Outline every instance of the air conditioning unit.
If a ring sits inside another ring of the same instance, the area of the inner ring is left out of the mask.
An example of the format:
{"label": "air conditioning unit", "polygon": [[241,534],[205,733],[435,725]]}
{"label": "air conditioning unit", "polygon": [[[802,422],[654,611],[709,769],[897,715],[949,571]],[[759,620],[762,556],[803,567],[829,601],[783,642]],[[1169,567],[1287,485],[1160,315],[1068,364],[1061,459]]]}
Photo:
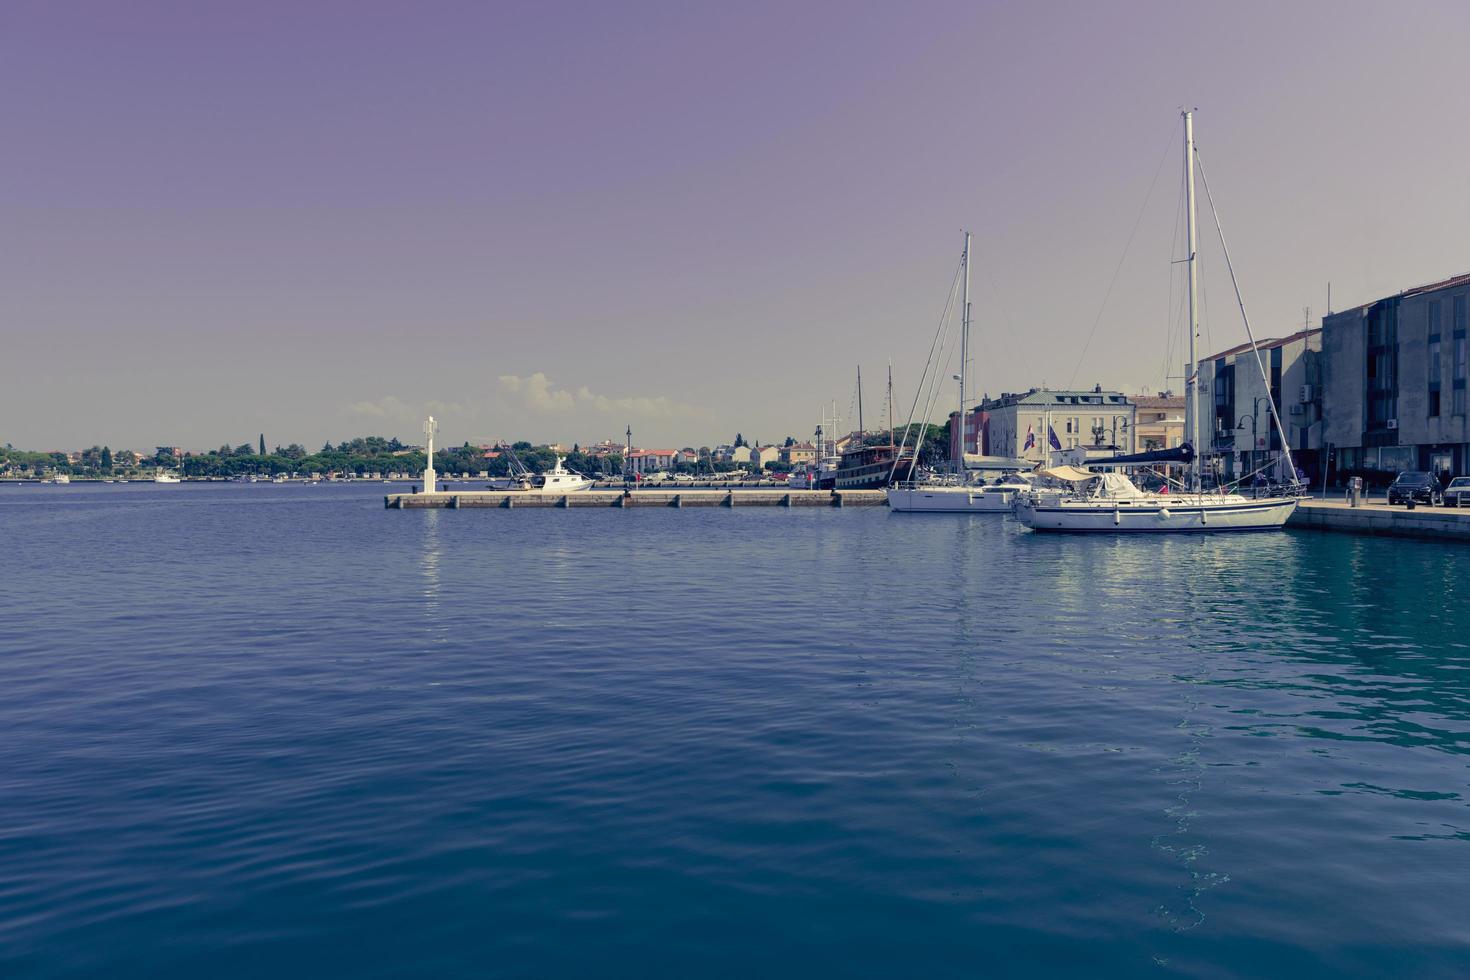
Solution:
{"label": "air conditioning unit", "polygon": [[1386,419],[1386,428],[1390,430],[1396,430],[1398,427],[1398,419]]}
{"label": "air conditioning unit", "polygon": [[1299,399],[1299,403],[1309,403],[1313,401],[1314,393],[1314,386],[1310,384],[1304,384],[1300,386]]}
{"label": "air conditioning unit", "polygon": [[1304,405],[1299,404],[1289,406],[1289,415],[1302,415],[1304,410]]}

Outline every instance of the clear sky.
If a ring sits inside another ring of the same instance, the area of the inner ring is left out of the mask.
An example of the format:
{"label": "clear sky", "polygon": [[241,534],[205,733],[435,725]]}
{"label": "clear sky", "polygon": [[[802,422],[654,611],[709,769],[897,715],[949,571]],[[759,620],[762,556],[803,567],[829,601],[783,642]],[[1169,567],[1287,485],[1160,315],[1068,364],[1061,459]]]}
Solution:
{"label": "clear sky", "polygon": [[[670,446],[809,435],[826,401],[849,413],[854,367],[863,365],[871,420],[889,359],[901,401],[911,399],[967,227],[975,236],[975,388],[993,393],[1041,384],[1161,389],[1179,374],[1177,240],[1180,105],[1196,106],[1199,145],[1258,334],[1280,335],[1323,313],[1329,279],[1338,308],[1470,269],[1469,3],[921,3],[194,2],[8,2],[0,9],[0,440],[29,448],[208,446],[249,441],[313,444],[373,433],[413,438],[432,409],[448,442],[510,437],[590,442],[633,427],[637,443]],[[1206,353],[1244,339],[1215,247],[1205,236]]]}

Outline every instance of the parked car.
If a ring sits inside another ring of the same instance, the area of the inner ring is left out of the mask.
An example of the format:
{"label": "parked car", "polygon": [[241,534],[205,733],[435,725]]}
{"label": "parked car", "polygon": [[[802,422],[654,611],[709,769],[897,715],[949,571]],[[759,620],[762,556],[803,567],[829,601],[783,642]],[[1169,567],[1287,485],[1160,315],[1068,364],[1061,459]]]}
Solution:
{"label": "parked car", "polygon": [[1449,506],[1455,507],[1470,506],[1470,477],[1455,477],[1445,489],[1442,495],[1445,503]]}
{"label": "parked car", "polygon": [[1411,500],[1431,506],[1443,504],[1444,498],[1442,489],[1436,476],[1426,471],[1402,471],[1388,488],[1387,501],[1389,505],[1406,504]]}

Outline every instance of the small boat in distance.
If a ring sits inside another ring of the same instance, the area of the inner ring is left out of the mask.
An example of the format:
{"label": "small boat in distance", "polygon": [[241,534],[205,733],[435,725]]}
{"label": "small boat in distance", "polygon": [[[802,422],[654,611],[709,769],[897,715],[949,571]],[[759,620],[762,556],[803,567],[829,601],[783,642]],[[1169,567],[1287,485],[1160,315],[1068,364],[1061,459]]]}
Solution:
{"label": "small boat in distance", "polygon": [[55,473],[41,481],[44,484],[65,485],[71,482],[68,474],[59,473]]}
{"label": "small boat in distance", "polygon": [[[487,485],[487,489],[499,491],[528,491],[532,489],[535,477],[520,460],[511,447],[503,446],[501,450],[505,455],[509,470],[509,476],[491,479]],[[561,460],[558,459],[558,468]]]}
{"label": "small boat in distance", "polygon": [[177,474],[164,470],[160,468],[155,474],[152,481],[157,484],[173,484],[182,483],[181,479]]}

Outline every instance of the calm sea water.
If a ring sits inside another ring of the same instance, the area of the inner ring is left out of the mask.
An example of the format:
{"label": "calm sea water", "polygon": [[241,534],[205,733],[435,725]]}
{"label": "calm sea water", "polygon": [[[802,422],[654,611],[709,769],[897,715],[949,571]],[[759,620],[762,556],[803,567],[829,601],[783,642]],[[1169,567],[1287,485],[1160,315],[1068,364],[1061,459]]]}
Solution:
{"label": "calm sea water", "polygon": [[891,514],[882,509],[384,511],[379,487],[80,485],[0,488],[0,976],[528,977],[1455,976],[1470,970],[1470,547],[1304,533],[1228,537],[1081,539],[1030,534],[1006,518]]}

